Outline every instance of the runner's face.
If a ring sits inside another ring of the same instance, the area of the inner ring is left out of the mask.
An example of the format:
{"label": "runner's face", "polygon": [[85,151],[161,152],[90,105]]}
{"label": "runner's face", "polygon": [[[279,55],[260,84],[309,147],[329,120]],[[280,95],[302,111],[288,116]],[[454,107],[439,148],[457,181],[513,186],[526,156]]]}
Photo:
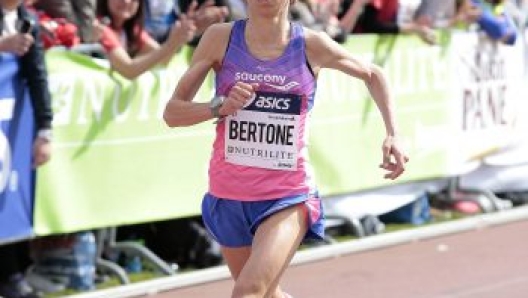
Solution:
{"label": "runner's face", "polygon": [[114,19],[123,22],[133,17],[138,12],[139,4],[139,0],[108,0],[108,7],[111,14]]}

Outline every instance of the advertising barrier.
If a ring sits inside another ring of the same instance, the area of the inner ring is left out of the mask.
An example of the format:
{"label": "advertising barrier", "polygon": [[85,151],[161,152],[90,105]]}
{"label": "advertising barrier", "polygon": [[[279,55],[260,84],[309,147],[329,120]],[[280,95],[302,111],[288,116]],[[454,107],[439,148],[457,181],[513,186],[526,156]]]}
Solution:
{"label": "advertising barrier", "polygon": [[34,129],[33,122],[33,113],[29,99],[18,77],[18,61],[14,56],[0,53],[0,166],[0,242],[30,237],[33,233],[32,225],[34,194],[34,174],[31,163],[33,133]]}
{"label": "advertising barrier", "polygon": [[[188,50],[174,58],[168,67],[155,69],[130,82],[111,71],[108,62],[69,52],[53,51],[46,54],[55,113],[54,129],[55,133],[54,152],[51,162],[40,170],[35,213],[35,232],[40,235],[167,219],[199,214],[202,196],[207,190],[207,171],[214,130],[212,121],[191,127],[170,129],[163,123],[162,114],[178,80],[187,67]],[[374,61],[385,69],[395,93],[399,126],[406,139],[411,159],[407,171],[399,183],[418,181],[461,174],[469,164],[479,163],[483,156],[510,145],[523,136],[521,114],[528,110],[525,102],[526,90],[522,85],[524,79],[523,46],[507,47],[490,44],[474,35],[461,33],[450,36],[451,42],[443,46],[428,46],[413,36],[351,36],[345,45],[348,50],[366,61]],[[323,70],[318,81],[318,91],[310,129],[310,158],[315,167],[317,181],[322,195],[327,196],[377,188],[394,182],[385,181],[379,167],[384,129],[380,115],[362,82],[335,71]],[[213,96],[212,78],[208,79],[196,97],[196,101],[207,102]]]}

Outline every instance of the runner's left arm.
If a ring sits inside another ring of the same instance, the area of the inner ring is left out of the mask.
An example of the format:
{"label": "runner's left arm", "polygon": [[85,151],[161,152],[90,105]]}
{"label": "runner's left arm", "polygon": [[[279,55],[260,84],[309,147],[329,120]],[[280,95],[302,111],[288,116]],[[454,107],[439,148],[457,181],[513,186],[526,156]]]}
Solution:
{"label": "runner's left arm", "polygon": [[330,38],[327,34],[306,29],[306,39],[308,59],[312,68],[316,74],[323,68],[328,68],[338,70],[349,75],[362,80],[366,85],[382,116],[386,131],[386,137],[382,145],[383,155],[383,162],[380,167],[389,171],[384,177],[390,179],[395,179],[403,173],[408,158],[403,152],[398,136],[398,131],[394,113],[394,101],[388,86],[387,80],[381,68],[374,64],[361,61],[353,56],[343,47]]}

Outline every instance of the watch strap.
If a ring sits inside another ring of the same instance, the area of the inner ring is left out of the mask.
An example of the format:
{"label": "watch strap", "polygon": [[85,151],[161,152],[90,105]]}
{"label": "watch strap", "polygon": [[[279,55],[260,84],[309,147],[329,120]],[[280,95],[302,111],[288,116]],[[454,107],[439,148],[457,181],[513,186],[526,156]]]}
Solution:
{"label": "watch strap", "polygon": [[212,115],[216,118],[222,118],[223,116],[219,114],[221,113],[219,111],[223,104],[225,97],[223,96],[215,96],[211,101],[210,107]]}

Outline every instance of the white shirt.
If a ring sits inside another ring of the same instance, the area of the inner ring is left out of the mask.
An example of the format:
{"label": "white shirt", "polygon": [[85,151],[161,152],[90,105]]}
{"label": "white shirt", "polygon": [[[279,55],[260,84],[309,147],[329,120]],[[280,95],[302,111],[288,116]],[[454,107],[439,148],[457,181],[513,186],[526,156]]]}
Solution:
{"label": "white shirt", "polygon": [[17,32],[16,25],[18,18],[18,13],[16,9],[14,10],[7,10],[3,9],[4,21],[4,25],[3,30],[0,34],[5,36],[8,35],[16,34]]}

